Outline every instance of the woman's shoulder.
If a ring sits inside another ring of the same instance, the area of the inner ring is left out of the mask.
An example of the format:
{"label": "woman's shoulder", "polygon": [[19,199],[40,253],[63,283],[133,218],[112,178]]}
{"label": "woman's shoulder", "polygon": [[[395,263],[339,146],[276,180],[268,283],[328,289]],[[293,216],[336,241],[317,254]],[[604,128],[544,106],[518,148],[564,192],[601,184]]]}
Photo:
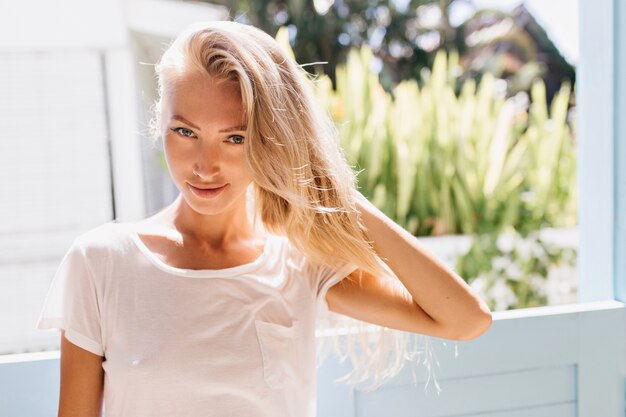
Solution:
{"label": "woman's shoulder", "polygon": [[316,264],[303,246],[295,243],[287,237],[282,235],[276,235],[279,242],[281,242],[284,252],[282,252],[286,258],[289,265],[302,273],[310,274],[315,267]]}
{"label": "woman's shoulder", "polygon": [[122,223],[115,220],[111,220],[85,231],[77,236],[74,241],[74,245],[79,246],[87,250],[100,250],[104,249],[108,250],[112,249],[121,248],[125,246],[129,236],[130,227],[130,223]]}

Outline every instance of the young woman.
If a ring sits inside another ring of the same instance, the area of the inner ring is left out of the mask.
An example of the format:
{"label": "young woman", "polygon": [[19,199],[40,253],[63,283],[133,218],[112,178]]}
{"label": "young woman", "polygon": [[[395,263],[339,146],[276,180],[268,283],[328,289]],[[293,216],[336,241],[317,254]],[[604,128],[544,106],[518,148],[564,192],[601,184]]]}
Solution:
{"label": "young woman", "polygon": [[[106,223],[76,238],[53,280],[38,327],[62,330],[59,416],[100,416],[104,399],[107,417],[142,416],[315,416],[315,322],[331,312],[386,328],[456,340],[469,340],[482,334],[491,324],[491,312],[463,280],[419,247],[417,240],[378,210],[357,191],[356,176],[341,153],[332,121],[316,104],[302,70],[269,35],[253,27],[231,22],[212,22],[191,26],[172,43],[156,66],[160,97],[155,106],[154,131],[161,137],[171,178],[181,193],[174,202],[152,217],[133,223]],[[379,377],[384,368],[369,373]]]}

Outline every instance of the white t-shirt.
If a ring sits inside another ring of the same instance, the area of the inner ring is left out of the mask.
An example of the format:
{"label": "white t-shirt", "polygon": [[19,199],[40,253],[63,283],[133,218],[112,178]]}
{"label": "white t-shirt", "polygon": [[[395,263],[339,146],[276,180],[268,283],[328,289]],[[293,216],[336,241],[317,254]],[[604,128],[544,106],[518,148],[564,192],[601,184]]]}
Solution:
{"label": "white t-shirt", "polygon": [[186,417],[267,416],[314,417],[316,412],[315,319],[328,314],[325,294],[330,287],[352,272],[357,267],[349,263],[337,270],[325,265],[311,263],[282,236],[270,235],[261,256],[251,263],[218,270],[193,270],[176,268],[166,264],[147,248],[130,224],[109,222],[77,237],[62,261],[52,282],[37,324],[38,329],[64,329],[68,340],[88,351],[105,357],[104,406],[107,417]]}

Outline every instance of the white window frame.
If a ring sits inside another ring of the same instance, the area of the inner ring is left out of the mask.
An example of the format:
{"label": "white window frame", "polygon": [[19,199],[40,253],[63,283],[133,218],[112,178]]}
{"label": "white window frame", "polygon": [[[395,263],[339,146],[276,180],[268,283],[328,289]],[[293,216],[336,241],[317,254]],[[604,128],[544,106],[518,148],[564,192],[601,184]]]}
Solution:
{"label": "white window frame", "polygon": [[619,0],[603,0],[591,1],[579,0],[579,10],[580,56],[577,71],[578,168],[579,212],[578,219],[580,238],[578,261],[579,275],[579,302],[614,300],[624,301],[626,283],[625,268],[626,231],[625,226],[626,191],[624,185],[626,178],[626,147],[620,145],[619,140],[626,132],[626,123],[617,116],[623,111],[626,100],[626,83],[619,71],[626,69],[626,30],[622,27],[626,20],[626,7],[620,7]]}
{"label": "white window frame", "polygon": [[622,115],[616,117],[613,125],[615,130],[613,135],[615,147],[615,160],[614,178],[616,182],[614,189],[616,198],[615,202],[616,212],[614,229],[615,233],[614,242],[614,298],[622,302],[626,301],[626,176],[626,144],[622,141],[626,140],[626,120],[624,120],[624,111],[626,111],[626,77],[623,73],[626,69],[626,24],[626,5],[619,0],[615,0],[614,21],[615,28],[614,32],[615,36],[614,59],[615,76],[613,80],[615,84],[613,90],[616,94],[614,105],[614,115]]}

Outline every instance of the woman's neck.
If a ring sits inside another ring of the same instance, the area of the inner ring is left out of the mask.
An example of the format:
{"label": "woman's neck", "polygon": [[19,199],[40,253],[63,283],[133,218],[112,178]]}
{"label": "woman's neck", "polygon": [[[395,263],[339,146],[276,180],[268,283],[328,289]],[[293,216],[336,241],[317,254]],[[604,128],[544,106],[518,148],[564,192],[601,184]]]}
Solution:
{"label": "woman's neck", "polygon": [[158,223],[200,243],[204,243],[211,247],[229,246],[237,241],[255,240],[257,234],[248,217],[245,202],[227,212],[223,212],[213,215],[208,215],[199,213],[189,206],[180,194],[175,201],[160,212],[148,219],[152,223]]}

